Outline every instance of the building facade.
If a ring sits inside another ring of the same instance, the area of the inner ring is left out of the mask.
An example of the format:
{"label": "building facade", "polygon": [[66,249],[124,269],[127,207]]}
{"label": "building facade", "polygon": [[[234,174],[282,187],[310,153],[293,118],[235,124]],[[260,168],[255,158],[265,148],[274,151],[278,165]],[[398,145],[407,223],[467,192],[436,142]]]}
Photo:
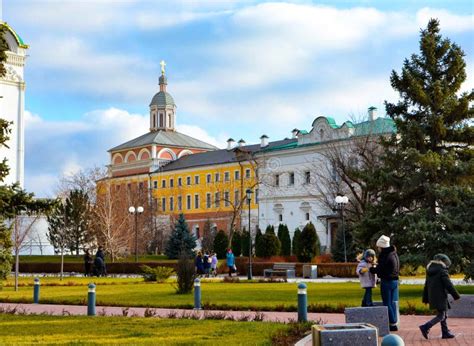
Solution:
{"label": "building facade", "polygon": [[4,147],[0,148],[0,159],[7,158],[10,170],[9,174],[3,183],[10,184],[18,182],[23,188],[24,184],[24,117],[25,89],[24,70],[27,54],[28,45],[26,45],[18,34],[6,23],[0,21],[0,25],[4,30],[4,37],[8,46],[8,50],[6,51],[7,59],[5,65],[6,71],[6,75],[0,78],[0,117],[12,123],[10,138],[6,144],[8,148]]}

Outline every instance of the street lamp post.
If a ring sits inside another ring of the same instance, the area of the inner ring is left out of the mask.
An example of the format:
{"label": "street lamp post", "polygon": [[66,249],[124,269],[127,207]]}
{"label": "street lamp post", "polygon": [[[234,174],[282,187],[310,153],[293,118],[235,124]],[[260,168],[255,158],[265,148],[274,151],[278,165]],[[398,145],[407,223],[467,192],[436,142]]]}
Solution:
{"label": "street lamp post", "polygon": [[252,245],[251,224],[251,200],[253,191],[250,188],[246,190],[246,191],[248,207],[248,222],[249,242],[249,254],[248,275],[248,280],[250,280],[253,278],[252,273]]}
{"label": "street lamp post", "polygon": [[342,223],[343,239],[344,251],[344,262],[347,262],[346,238],[345,234],[344,221],[344,209],[347,204],[349,200],[347,196],[342,196],[338,195],[335,199],[335,205],[336,209],[340,211],[341,215]]}
{"label": "street lamp post", "polygon": [[138,260],[138,214],[139,214],[143,213],[144,209],[142,206],[138,206],[136,209],[134,206],[130,206],[128,210],[130,214],[133,214],[135,219],[135,261],[137,264]]}

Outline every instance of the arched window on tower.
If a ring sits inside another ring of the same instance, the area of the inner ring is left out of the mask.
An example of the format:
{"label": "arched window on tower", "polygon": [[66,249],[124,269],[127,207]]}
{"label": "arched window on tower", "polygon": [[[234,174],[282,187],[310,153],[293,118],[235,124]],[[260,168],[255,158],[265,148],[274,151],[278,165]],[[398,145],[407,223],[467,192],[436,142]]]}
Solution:
{"label": "arched window on tower", "polygon": [[156,128],[156,113],[153,113],[152,116],[152,127],[155,128]]}
{"label": "arched window on tower", "polygon": [[171,128],[172,127],[171,122],[171,115],[169,112],[168,117],[168,127]]}
{"label": "arched window on tower", "polygon": [[160,115],[159,127],[163,127],[163,122],[164,118],[163,120],[163,115],[161,112]]}

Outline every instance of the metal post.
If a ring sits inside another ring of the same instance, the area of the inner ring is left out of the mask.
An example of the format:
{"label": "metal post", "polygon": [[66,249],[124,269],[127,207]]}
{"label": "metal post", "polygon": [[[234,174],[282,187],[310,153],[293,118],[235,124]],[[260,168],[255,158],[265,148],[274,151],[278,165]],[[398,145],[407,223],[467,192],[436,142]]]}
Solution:
{"label": "metal post", "polygon": [[307,285],[304,283],[299,283],[298,286],[298,322],[306,322],[307,320]]}
{"label": "metal post", "polygon": [[344,253],[344,262],[347,262],[347,258],[346,241],[345,231],[344,222],[344,207],[343,205],[341,209],[342,219],[342,227],[343,235]]}
{"label": "metal post", "polygon": [[194,281],[194,309],[197,310],[201,310],[201,294],[200,279],[198,278],[197,277]]}
{"label": "metal post", "polygon": [[135,218],[135,262],[138,263],[138,223],[137,219],[138,217],[138,213],[136,210],[134,214]]}
{"label": "metal post", "polygon": [[39,304],[39,300],[40,286],[40,282],[39,278],[35,278],[34,281],[34,288],[33,303],[35,304]]}
{"label": "metal post", "polygon": [[250,209],[251,209],[250,200],[248,200],[248,214],[249,222],[248,220],[249,242],[249,256],[248,275],[248,280],[252,280],[253,279],[252,266],[252,243],[251,228]]}
{"label": "metal post", "polygon": [[90,316],[95,316],[96,314],[96,286],[94,283],[90,283],[88,286],[88,300],[87,315]]}

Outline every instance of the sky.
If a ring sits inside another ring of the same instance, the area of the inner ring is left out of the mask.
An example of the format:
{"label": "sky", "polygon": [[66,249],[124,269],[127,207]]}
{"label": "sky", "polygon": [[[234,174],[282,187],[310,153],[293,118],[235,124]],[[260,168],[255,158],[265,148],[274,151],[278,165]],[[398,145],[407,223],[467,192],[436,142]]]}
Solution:
{"label": "sky", "polygon": [[248,143],[257,143],[263,133],[276,140],[291,136],[291,129],[310,129],[312,121],[320,115],[334,117],[337,123],[366,117],[367,107],[376,106],[384,117],[384,101],[396,102],[398,94],[391,89],[389,78],[392,70],[400,72],[404,59],[419,51],[419,32],[432,17],[440,19],[442,34],[461,46],[466,55],[468,78],[461,89],[470,91],[474,86],[473,1],[372,0],[360,1],[215,1],[65,0],[3,0],[3,20],[9,23],[29,46],[25,78],[26,84],[25,188],[39,197],[53,197],[60,177],[84,169],[109,164],[108,149],[148,132],[148,105],[158,88],[161,60],[165,60],[168,88],[177,105],[177,129],[182,132],[220,147],[225,147],[227,138],[243,139]]}

